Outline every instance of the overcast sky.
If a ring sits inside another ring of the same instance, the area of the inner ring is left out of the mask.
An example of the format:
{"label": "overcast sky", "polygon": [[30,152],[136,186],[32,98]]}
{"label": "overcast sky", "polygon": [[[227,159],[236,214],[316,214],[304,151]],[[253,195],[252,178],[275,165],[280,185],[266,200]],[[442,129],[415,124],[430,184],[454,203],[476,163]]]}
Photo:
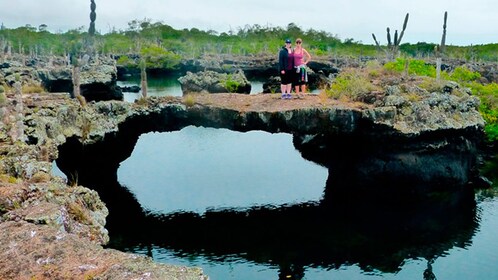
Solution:
{"label": "overcast sky", "polygon": [[[444,12],[448,10],[447,35],[447,45],[462,45],[498,43],[498,6],[496,0],[323,0],[165,0],[95,0],[97,7],[96,29],[103,34],[112,29],[125,30],[131,20],[148,18],[155,22],[159,21],[176,29],[193,28],[222,32],[235,31],[244,26],[258,24],[262,26],[284,27],[293,22],[304,30],[312,29],[327,32],[337,36],[342,40],[350,38],[368,44],[373,44],[372,32],[382,44],[386,44],[386,27],[400,31],[406,14],[410,14],[408,25],[401,43],[415,43],[420,42],[439,43],[441,39]],[[8,28],[14,28],[28,24],[36,28],[41,24],[46,24],[51,32],[65,31],[82,27],[87,31],[89,23],[90,0],[18,0],[14,1],[0,0],[0,21]]]}

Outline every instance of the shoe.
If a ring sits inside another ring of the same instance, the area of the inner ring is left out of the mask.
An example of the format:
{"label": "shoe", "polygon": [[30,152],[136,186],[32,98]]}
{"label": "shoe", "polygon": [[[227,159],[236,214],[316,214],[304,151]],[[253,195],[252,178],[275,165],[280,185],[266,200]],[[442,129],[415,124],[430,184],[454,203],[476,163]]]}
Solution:
{"label": "shoe", "polygon": [[292,99],[292,95],[291,94],[287,94],[286,97],[286,99]]}
{"label": "shoe", "polygon": [[286,99],[287,96],[284,92],[281,96],[281,99]]}

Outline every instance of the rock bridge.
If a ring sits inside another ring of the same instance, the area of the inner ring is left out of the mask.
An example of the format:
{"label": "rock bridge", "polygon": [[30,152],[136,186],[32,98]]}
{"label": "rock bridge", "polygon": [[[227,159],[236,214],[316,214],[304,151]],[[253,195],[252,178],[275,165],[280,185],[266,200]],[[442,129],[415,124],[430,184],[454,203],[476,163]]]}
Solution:
{"label": "rock bridge", "polygon": [[[476,109],[476,101],[470,96],[457,99],[450,96],[440,97],[436,96],[426,104],[440,104],[430,106],[412,105],[412,112],[406,114],[395,106],[375,106],[345,104],[329,100],[323,102],[318,95],[308,96],[303,100],[283,100],[269,94],[259,95],[204,94],[195,96],[192,100],[177,98],[151,98],[144,105],[110,101],[96,103],[83,110],[66,106],[60,109],[57,114],[60,131],[72,131],[72,135],[58,136],[68,141],[59,149],[62,155],[70,155],[72,163],[78,162],[79,166],[68,167],[67,173],[76,172],[80,178],[105,172],[115,174],[120,162],[129,157],[140,134],[155,131],[174,131],[190,125],[228,129],[238,131],[260,130],[272,133],[281,132],[292,134],[294,145],[304,157],[328,168],[330,173],[329,180],[346,189],[352,185],[363,188],[378,186],[391,193],[412,195],[416,193],[424,195],[433,191],[445,191],[459,189],[473,180],[479,142],[482,136],[483,121]],[[57,159],[64,166],[70,166],[67,160]],[[458,105],[449,108],[448,104]]]}
{"label": "rock bridge", "polygon": [[[150,99],[146,105],[111,102],[96,103],[87,113],[91,123],[99,123],[85,135],[72,135],[59,149],[58,165],[68,174],[77,174],[81,184],[97,190],[110,209],[109,227],[124,233],[131,244],[146,244],[152,242],[175,241],[171,248],[180,250],[223,257],[227,248],[232,252],[244,252],[244,258],[255,262],[278,264],[283,270],[289,261],[267,236],[266,228],[273,228],[275,233],[286,232],[291,224],[316,229],[329,240],[331,235],[337,243],[319,244],[328,251],[346,252],[352,262],[357,262],[366,246],[375,246],[403,236],[389,262],[379,265],[376,258],[362,260],[363,265],[380,269],[394,269],[399,266],[399,251],[422,258],[430,258],[425,253],[409,251],[411,237],[429,233],[441,234],[442,241],[435,250],[432,244],[430,252],[447,250],[457,243],[464,243],[474,231],[473,193],[467,184],[472,180],[482,122],[472,109],[462,113],[468,123],[453,122],[434,112],[441,129],[431,129],[431,120],[416,124],[398,115],[396,108],[355,107],[337,103],[322,104],[317,96],[307,96],[305,100],[287,101],[269,96],[196,95],[194,102],[177,99]],[[130,156],[140,134],[154,131],[174,131],[190,125],[230,129],[242,132],[256,130],[293,134],[293,143],[303,156],[328,168],[329,173],[322,200],[312,205],[276,209],[254,208],[245,212],[231,211],[209,211],[204,215],[185,213],[160,214],[147,212],[130,192],[118,183],[117,172],[120,163]],[[303,249],[291,261],[297,269],[302,269],[303,264],[320,266],[341,265],[347,261],[333,256],[309,256]],[[340,238],[351,228],[344,225],[349,225],[376,241],[356,246],[341,246],[349,243]],[[339,218],[326,221],[334,225],[332,232],[323,226],[323,220],[315,219],[323,213],[341,213]],[[289,241],[275,236],[289,248],[302,235],[291,231]],[[377,230],[369,231],[365,224],[383,224],[380,235]],[[430,227],[434,222],[449,230],[442,234]],[[203,233],[204,239],[198,236],[198,228],[209,228],[210,234]],[[311,238],[305,248],[313,248],[317,239]],[[222,237],[228,232],[232,232],[230,240]],[[385,249],[381,246],[373,250],[377,253]],[[425,222],[413,226],[413,220]],[[77,119],[81,114],[68,119]],[[130,220],[135,225],[130,228]]]}
{"label": "rock bridge", "polygon": [[[212,227],[222,221],[235,219],[249,231],[253,214],[259,217],[264,214],[270,225],[287,229],[289,223],[281,219],[279,211],[254,210],[249,216],[239,217],[238,213],[218,215],[219,219],[192,217],[153,217],[146,215],[132,195],[117,185],[117,170],[120,163],[130,155],[141,133],[156,131],[174,131],[190,125],[223,128],[239,131],[262,130],[272,133],[283,132],[293,134],[293,144],[305,158],[327,167],[329,172],[323,201],[289,218],[292,223],[298,216],[309,222],[320,211],[339,211],[348,225],[357,215],[347,215],[347,211],[359,208],[360,216],[368,210],[368,222],[372,219],[372,209],[379,207],[391,210],[392,202],[406,210],[407,217],[389,233],[411,226],[414,219],[428,221],[422,227],[408,230],[411,234],[426,233],[433,223],[448,225],[450,234],[444,237],[441,252],[457,242],[467,242],[475,227],[473,212],[461,205],[472,205],[474,197],[466,185],[473,180],[478,148],[484,123],[477,109],[478,101],[471,96],[432,94],[425,99],[415,102],[394,98],[377,105],[342,103],[312,95],[299,100],[282,100],[272,94],[254,95],[219,94],[187,96],[183,98],[150,98],[145,102],[129,103],[118,101],[90,102],[84,108],[65,94],[35,94],[23,97],[23,112],[15,117],[23,120],[9,123],[0,122],[0,171],[23,183],[16,184],[0,182],[5,191],[0,194],[1,213],[0,234],[9,238],[23,238],[36,231],[38,252],[65,265],[69,260],[92,261],[103,249],[94,243],[105,244],[109,238],[103,222],[109,206],[109,217],[118,215],[118,226],[129,227],[130,220],[137,224],[130,234],[139,234],[145,228],[153,228],[159,238],[173,239],[184,235],[185,226],[195,228],[190,233],[198,233],[198,227]],[[107,252],[120,260],[122,270],[140,275],[144,272],[171,273],[171,267],[156,265],[141,259],[127,257],[116,251]],[[78,250],[89,249],[92,253],[75,252],[74,247],[57,247],[57,253],[51,253],[50,247],[61,231],[79,242]],[[53,159],[73,182],[97,189],[98,194],[83,187],[68,186],[57,178],[42,175],[50,172]],[[34,275],[39,267],[32,262],[30,266],[22,254],[5,255],[12,260],[12,269],[18,270],[17,264],[23,264],[23,270]],[[280,258],[279,250],[273,250],[270,244],[262,243],[264,254],[272,263]],[[18,108],[17,103],[10,102],[0,110],[4,120]],[[309,264],[341,264],[341,259],[311,259]],[[343,249],[353,258],[349,262],[354,263],[364,247]],[[453,221],[464,221],[465,234],[453,233]],[[440,191],[449,192],[451,199],[443,199],[429,194]],[[23,239],[18,245],[31,249],[32,239]],[[113,273],[110,261],[97,270]],[[200,271],[182,269],[183,273],[198,277]],[[386,215],[381,211],[373,215],[376,220],[383,221]],[[91,260],[80,260],[70,254],[92,256]],[[68,210],[75,203],[81,203],[76,214]],[[195,244],[194,249],[214,243],[210,238],[207,243]],[[397,244],[396,259],[406,245]],[[422,199],[406,203],[402,196]],[[215,255],[220,253],[216,247],[205,251]],[[214,234],[227,231],[222,227],[213,229]],[[14,144],[10,139],[15,136],[19,138]],[[70,270],[63,266],[60,273]],[[374,232],[375,237],[385,235]],[[256,225],[267,227],[264,222]],[[304,264],[299,258],[295,263]],[[137,263],[144,266],[137,270]],[[465,219],[460,215],[463,208]]]}

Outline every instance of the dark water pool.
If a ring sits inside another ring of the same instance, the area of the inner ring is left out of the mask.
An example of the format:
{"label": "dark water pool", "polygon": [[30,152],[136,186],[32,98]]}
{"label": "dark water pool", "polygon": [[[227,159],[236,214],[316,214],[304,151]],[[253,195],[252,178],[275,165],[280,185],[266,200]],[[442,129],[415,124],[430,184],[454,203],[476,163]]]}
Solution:
{"label": "dark water pool", "polygon": [[[178,80],[179,77],[173,76],[149,76],[147,80],[148,82],[148,96],[182,96],[183,94],[180,84]],[[118,81],[118,86],[140,86],[140,77],[129,77],[124,80]],[[263,90],[263,81],[259,80],[251,80],[251,94],[261,93]],[[141,96],[141,91],[137,93],[127,92],[123,93],[124,97],[124,101],[133,102]]]}
{"label": "dark water pool", "polygon": [[292,144],[292,136],[287,134],[273,134],[257,131],[242,133],[222,129],[187,127],[180,131],[144,134],[140,136],[131,156],[120,164],[117,176],[121,190],[112,195],[118,203],[109,207],[122,215],[111,214],[108,221],[112,248],[148,255],[161,262],[201,267],[213,279],[498,279],[498,199],[492,191],[484,195],[466,191],[434,198],[424,202],[400,201],[392,203],[367,193],[355,192],[335,192],[332,177],[334,172],[304,159]]}

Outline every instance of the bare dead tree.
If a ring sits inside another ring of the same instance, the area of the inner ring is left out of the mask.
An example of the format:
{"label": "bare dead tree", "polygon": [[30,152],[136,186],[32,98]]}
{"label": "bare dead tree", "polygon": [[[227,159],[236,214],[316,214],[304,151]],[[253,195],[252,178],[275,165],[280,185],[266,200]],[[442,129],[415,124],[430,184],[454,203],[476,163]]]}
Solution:
{"label": "bare dead tree", "polygon": [[441,42],[441,44],[436,46],[435,48],[436,58],[436,80],[439,81],[441,72],[442,57],[444,53],[445,49],[446,34],[447,18],[447,11],[445,11],[444,15],[443,32]]}

